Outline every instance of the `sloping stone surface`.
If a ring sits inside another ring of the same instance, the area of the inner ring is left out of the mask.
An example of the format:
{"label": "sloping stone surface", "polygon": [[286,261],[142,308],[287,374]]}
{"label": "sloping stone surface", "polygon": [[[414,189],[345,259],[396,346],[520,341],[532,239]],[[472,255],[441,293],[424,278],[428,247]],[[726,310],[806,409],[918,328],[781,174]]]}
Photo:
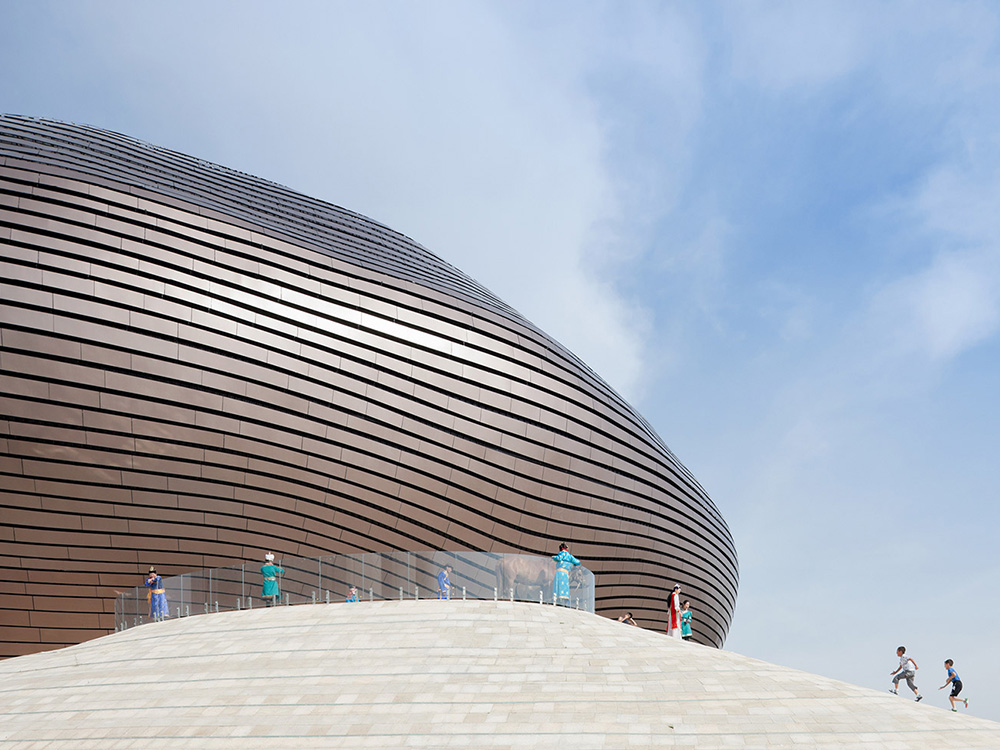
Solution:
{"label": "sloping stone surface", "polygon": [[559,746],[569,748],[695,747],[702,748],[996,748],[1000,747],[1000,724],[722,651],[678,641],[586,613],[547,606],[503,602],[409,601],[284,607],[201,616],[147,625],[54,652],[30,655],[0,663],[0,748],[398,748],[402,747],[527,748]]}

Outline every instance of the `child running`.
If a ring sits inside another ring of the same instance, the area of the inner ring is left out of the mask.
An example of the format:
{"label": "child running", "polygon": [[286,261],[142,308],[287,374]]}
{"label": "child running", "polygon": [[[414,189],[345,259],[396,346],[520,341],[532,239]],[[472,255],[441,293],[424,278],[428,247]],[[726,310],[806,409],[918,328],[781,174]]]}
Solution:
{"label": "child running", "polygon": [[953,712],[957,712],[957,708],[955,707],[956,701],[964,703],[965,708],[968,708],[968,698],[958,698],[959,693],[962,692],[963,684],[959,676],[953,666],[953,660],[949,659],[944,662],[947,673],[947,682],[938,689],[943,689],[947,687],[949,683],[952,685],[952,691],[949,697]]}
{"label": "child running", "polygon": [[921,701],[923,696],[919,694],[918,688],[915,686],[914,681],[915,670],[919,668],[915,661],[905,655],[906,650],[904,646],[899,646],[896,652],[899,659],[899,666],[890,674],[895,676],[892,681],[893,686],[890,690],[891,693],[897,694],[898,684],[900,680],[905,679],[908,686],[914,693],[916,702]]}

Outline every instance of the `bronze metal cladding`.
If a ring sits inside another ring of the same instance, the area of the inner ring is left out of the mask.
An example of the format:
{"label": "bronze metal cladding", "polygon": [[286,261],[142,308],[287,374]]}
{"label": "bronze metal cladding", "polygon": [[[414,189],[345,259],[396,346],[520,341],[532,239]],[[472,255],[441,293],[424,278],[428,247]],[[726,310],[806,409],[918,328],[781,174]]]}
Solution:
{"label": "bronze metal cladding", "polygon": [[596,610],[611,616],[630,609],[644,627],[663,627],[667,591],[679,581],[696,612],[695,640],[721,647],[731,622],[738,582],[736,552],[725,522],[704,490],[643,419],[582,362],[473,280],[409,239],[367,218],[250,176],[95,128],[3,115],[0,127],[0,653],[13,656],[74,643],[112,630],[114,593],[140,584],[151,563],[163,576],[260,559],[263,550],[299,557],[366,551],[439,549],[554,554],[561,540],[596,573]]}

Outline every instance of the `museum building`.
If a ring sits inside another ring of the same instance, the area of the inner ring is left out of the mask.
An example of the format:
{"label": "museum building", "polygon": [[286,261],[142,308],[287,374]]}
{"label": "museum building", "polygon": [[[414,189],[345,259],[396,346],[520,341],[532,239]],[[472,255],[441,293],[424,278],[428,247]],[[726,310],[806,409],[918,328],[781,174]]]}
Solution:
{"label": "museum building", "polygon": [[552,555],[563,540],[595,575],[596,612],[614,617],[629,609],[646,628],[663,627],[667,592],[679,582],[696,612],[695,641],[722,647],[738,596],[738,564],[732,537],[716,505],[645,420],[585,364],[478,283],[405,236],[363,216],[254,177],[105,130],[21,116],[0,116],[0,657],[71,645],[113,630],[115,594],[138,585],[151,563],[165,576],[259,560],[264,550],[292,557],[400,550],[468,550]]}

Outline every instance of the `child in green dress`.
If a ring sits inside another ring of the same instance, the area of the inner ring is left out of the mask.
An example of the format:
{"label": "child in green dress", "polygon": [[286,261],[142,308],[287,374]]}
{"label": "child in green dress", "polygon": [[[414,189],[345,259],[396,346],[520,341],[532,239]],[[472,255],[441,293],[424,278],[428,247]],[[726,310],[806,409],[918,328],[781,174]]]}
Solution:
{"label": "child in green dress", "polygon": [[693,614],[690,608],[690,602],[684,600],[680,617],[681,621],[681,636],[683,640],[691,640],[693,636],[691,625]]}

